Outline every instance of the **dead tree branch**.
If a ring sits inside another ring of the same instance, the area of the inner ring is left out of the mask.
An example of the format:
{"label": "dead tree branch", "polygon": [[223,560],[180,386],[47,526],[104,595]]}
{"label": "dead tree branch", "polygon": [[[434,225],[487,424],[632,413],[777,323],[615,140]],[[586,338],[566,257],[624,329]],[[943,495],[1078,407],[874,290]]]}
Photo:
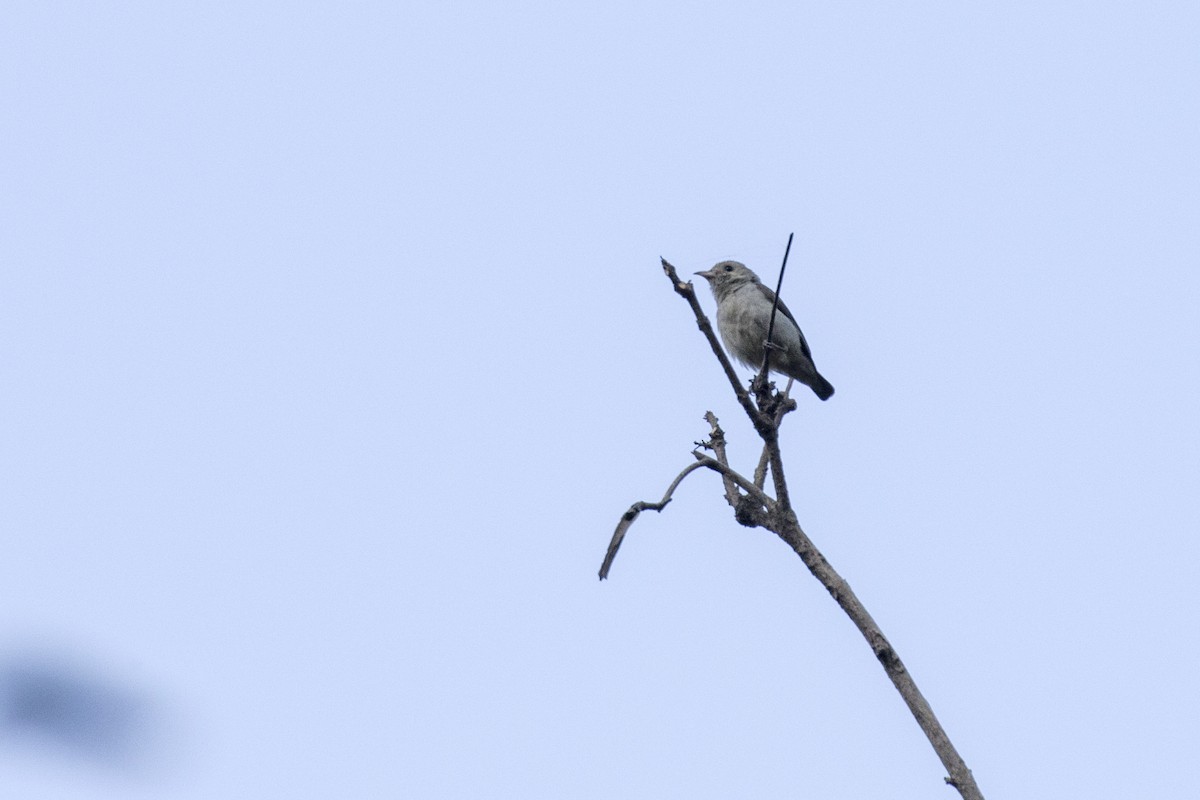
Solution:
{"label": "dead tree branch", "polygon": [[[744,525],[769,529],[789,545],[857,627],[900,694],[948,772],[946,783],[956,788],[964,800],[984,800],[970,772],[897,653],[859,599],[803,531],[792,508],[779,445],[779,428],[785,415],[796,407],[796,402],[764,379],[770,359],[770,342],[766,342],[763,372],[751,382],[751,392],[743,387],[696,298],[692,284],[680,280],[674,267],[662,258],[663,269],[676,291],[688,302],[703,333],[728,378],[738,400],[764,444],[763,458],[751,481],[730,467],[726,454],[724,433],[711,411],[704,416],[711,426],[710,439],[696,446],[715,452],[715,458],[693,450],[696,461],[677,476],[659,503],[637,502],[621,517],[600,570],[600,578],[605,579],[624,535],[642,510],[662,510],[683,478],[700,466],[721,474],[727,500],[735,511],[735,520]],[[769,466],[775,498],[764,492],[765,468]]]}
{"label": "dead tree branch", "polygon": [[[697,443],[697,446],[706,449],[710,449],[716,454],[716,458],[719,463],[728,466],[728,461],[725,444],[725,436],[715,415],[712,411],[707,411],[703,417],[711,425],[710,438],[705,442]],[[722,475],[726,499],[735,508],[740,496],[737,490],[737,485],[731,476]],[[756,480],[755,485],[761,489],[763,484]]]}
{"label": "dead tree branch", "polygon": [[634,503],[622,516],[616,527],[605,557],[599,572],[599,578],[603,581],[606,577],[626,532],[643,510],[651,510],[659,512],[671,501],[674,491],[686,476],[697,469],[707,465],[702,462],[696,462],[683,469],[670,484],[661,500],[657,502],[639,501]]}

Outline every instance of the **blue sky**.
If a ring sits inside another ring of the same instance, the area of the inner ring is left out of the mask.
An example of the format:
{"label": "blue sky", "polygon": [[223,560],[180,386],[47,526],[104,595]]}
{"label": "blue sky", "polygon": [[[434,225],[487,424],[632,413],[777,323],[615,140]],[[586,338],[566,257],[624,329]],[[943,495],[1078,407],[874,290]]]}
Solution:
{"label": "blue sky", "polygon": [[782,436],[799,520],[883,626],[990,798],[1175,796],[1196,784],[1200,431],[1196,408],[1200,237],[1200,11],[1188,3],[913,4],[553,4],[57,3],[14,6],[1,33],[0,353],[4,558],[0,560],[0,665],[27,665],[147,712],[125,759],[100,754],[12,724],[0,729],[0,795],[18,797],[950,797],[939,763],[857,632],[777,538],[735,524],[712,475],[693,474],[664,513],[639,519],[605,584],[594,577],[616,519],[633,500],[658,498],[716,412],[745,472],[757,458],[751,430],[657,258],[691,272],[731,257],[773,277],[789,232],[797,233],[783,294],[837,393],[827,404],[803,395]]}

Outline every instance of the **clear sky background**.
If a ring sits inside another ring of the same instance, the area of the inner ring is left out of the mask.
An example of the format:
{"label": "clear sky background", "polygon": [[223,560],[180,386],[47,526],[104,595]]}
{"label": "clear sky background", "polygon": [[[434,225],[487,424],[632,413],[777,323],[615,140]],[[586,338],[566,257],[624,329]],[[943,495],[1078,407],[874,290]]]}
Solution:
{"label": "clear sky background", "polygon": [[[1200,783],[1200,589],[1200,378],[1200,5],[1141,3],[606,3],[21,3],[8,6],[0,36],[0,263],[0,527],[0,661],[15,705],[26,673],[53,676],[83,700],[39,727],[9,710],[0,731],[0,797],[55,798],[521,798],[954,797],[940,764],[857,631],[775,536],[736,525],[712,474],[694,473],[665,512],[636,523],[606,583],[595,575],[615,522],[633,500],[658,498],[718,413],[738,466],[751,471],[758,448],[689,312],[660,273],[660,254],[689,273],[735,257],[774,280],[788,232],[797,232],[783,294],[838,393],[826,404],[803,392],[782,436],[800,521],[890,636],[989,798],[1179,797]],[[126,737],[119,753],[70,739],[77,721]],[[90,696],[128,710],[124,718],[87,718]]]}

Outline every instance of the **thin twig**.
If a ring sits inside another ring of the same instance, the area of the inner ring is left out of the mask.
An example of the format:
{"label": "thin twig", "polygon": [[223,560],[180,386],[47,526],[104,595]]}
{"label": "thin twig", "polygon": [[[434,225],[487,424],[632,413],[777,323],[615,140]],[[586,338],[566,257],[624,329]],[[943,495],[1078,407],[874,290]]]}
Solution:
{"label": "thin twig", "polygon": [[754,473],[754,482],[756,486],[762,488],[764,484],[769,460],[769,449],[764,446],[760,459]]}
{"label": "thin twig", "polygon": [[699,462],[690,465],[683,469],[672,482],[666,491],[661,501],[657,502],[638,501],[633,504],[622,516],[616,527],[605,557],[599,572],[599,579],[604,580],[607,576],[613,561],[626,532],[643,510],[661,511],[671,501],[673,493],[678,486],[687,475],[706,464]]}
{"label": "thin twig", "polygon": [[[760,488],[764,485],[765,477],[770,455],[770,450],[765,444],[754,474],[754,484]],[[795,407],[794,402],[790,405],[785,402],[780,404],[775,417],[775,425],[779,425],[784,415]],[[781,400],[785,401],[789,399],[789,394],[794,382],[793,378],[789,377],[788,383],[780,396]]]}
{"label": "thin twig", "polygon": [[777,506],[777,501],[771,498],[763,491],[757,487],[749,480],[731,468],[704,454],[693,450],[693,456],[697,459],[698,465],[707,467],[732,480],[756,501],[762,505],[769,512],[774,512]]}
{"label": "thin twig", "polygon": [[778,443],[778,427],[771,428],[770,436],[764,437],[765,443],[768,451],[769,465],[777,500],[781,507],[790,509],[790,495],[785,477],[781,454]]}
{"label": "thin twig", "polygon": [[[710,439],[701,445],[712,449],[719,463],[728,466],[729,462],[726,451],[724,431],[720,427],[717,417],[712,411],[707,411],[703,417],[710,425]],[[722,475],[726,498],[731,506],[735,506],[742,496],[738,493],[736,483],[729,475]],[[762,487],[761,482],[756,482],[756,486]]]}
{"label": "thin twig", "polygon": [[764,351],[764,359],[761,371],[756,380],[764,384],[768,375],[773,343],[773,332],[783,279],[794,235],[793,231],[789,236],[778,279],[770,317]]}

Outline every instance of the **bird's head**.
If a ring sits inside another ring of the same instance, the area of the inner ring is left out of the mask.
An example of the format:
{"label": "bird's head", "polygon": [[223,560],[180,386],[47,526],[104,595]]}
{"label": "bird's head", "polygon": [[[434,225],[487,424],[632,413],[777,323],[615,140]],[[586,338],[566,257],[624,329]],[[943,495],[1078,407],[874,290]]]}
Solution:
{"label": "bird's head", "polygon": [[736,261],[729,260],[718,263],[708,270],[696,272],[695,274],[704,277],[718,296],[731,289],[744,283],[756,283],[760,280],[755,273],[743,264]]}

